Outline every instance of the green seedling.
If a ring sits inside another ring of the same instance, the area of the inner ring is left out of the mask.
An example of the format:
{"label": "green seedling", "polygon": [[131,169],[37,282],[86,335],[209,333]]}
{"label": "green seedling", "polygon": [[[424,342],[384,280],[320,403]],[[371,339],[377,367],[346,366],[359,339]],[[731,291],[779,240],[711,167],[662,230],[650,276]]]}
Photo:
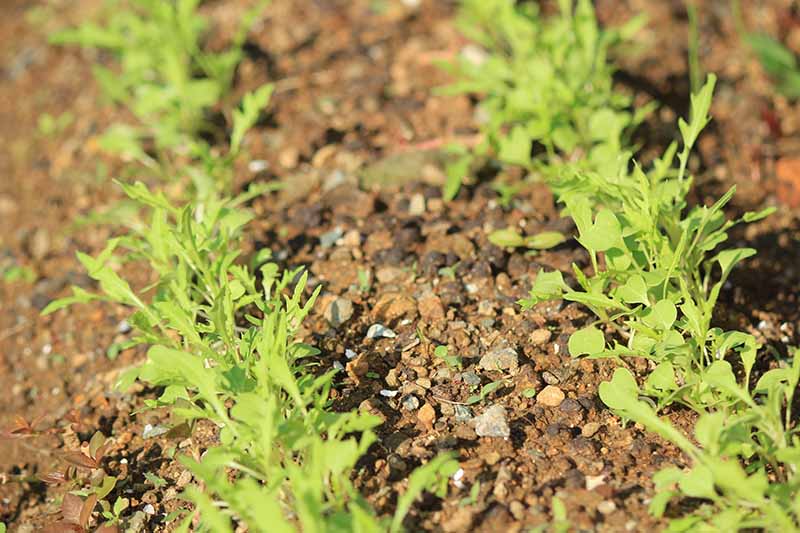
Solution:
{"label": "green seedling", "polygon": [[[715,248],[727,240],[727,231],[737,223],[754,221],[768,215],[772,210],[746,214],[736,220],[726,220],[722,209],[734,193],[733,187],[714,204],[687,209],[685,197],[691,182],[686,166],[691,148],[706,123],[715,79],[711,77],[699,93],[693,96],[690,123],[680,121],[683,143],[677,173],[669,170],[677,149],[674,143],[647,174],[636,166],[631,176],[609,176],[585,174],[574,181],[574,188],[560,197],[578,229],[578,241],[590,255],[592,276],[573,266],[578,286],[575,290],[566,284],[560,272],[540,272],[523,307],[529,307],[543,300],[560,298],[585,304],[597,317],[597,322],[573,334],[568,347],[572,356],[615,357],[634,355],[670,364],[682,386],[673,390],[667,387],[662,396],[669,401],[682,401],[690,405],[701,402],[702,386],[692,376],[715,360],[729,353],[741,355],[748,373],[758,347],[751,336],[738,332],[725,332],[711,325],[713,310],[722,288],[735,265],[756,252],[748,248],[734,248],[715,253]],[[603,329],[614,331],[623,342],[617,340],[607,343]],[[664,375],[670,371],[662,366]]]}
{"label": "green seedling", "polygon": [[451,266],[444,267],[438,268],[438,275],[443,277],[447,277],[453,280],[456,278],[456,271],[460,263],[461,262],[457,262]]}
{"label": "green seedling", "polygon": [[3,281],[7,283],[14,283],[19,281],[30,284],[36,281],[37,275],[35,271],[28,266],[12,265],[3,269],[1,273]]}
{"label": "green seedling", "polygon": [[[59,32],[50,39],[55,44],[71,44],[110,52],[117,61],[117,69],[96,65],[93,74],[110,101],[126,107],[137,120],[137,124],[116,123],[109,127],[100,140],[101,148],[147,167],[153,174],[168,179],[189,177],[200,192],[212,187],[224,189],[229,186],[230,178],[226,164],[220,164],[206,138],[219,138],[225,135],[209,118],[214,107],[229,94],[235,69],[243,55],[243,45],[248,30],[267,2],[258,0],[242,18],[240,27],[227,50],[211,52],[205,49],[204,42],[210,23],[198,10],[199,0],[180,0],[176,2],[113,0],[101,24],[88,22],[78,27]],[[234,111],[229,153],[232,158],[240,152],[244,132],[257,120],[259,112],[269,98],[271,88],[265,87],[244,97],[241,109]],[[188,169],[181,167],[186,154],[201,162],[199,166]]]}
{"label": "green seedling", "polygon": [[370,292],[372,283],[371,278],[371,274],[369,270],[365,269],[359,268],[357,272],[359,287],[360,292],[366,294]]}
{"label": "green seedling", "polygon": [[788,98],[795,99],[800,98],[800,67],[796,55],[785,46],[771,36],[761,33],[749,33],[744,35],[745,41],[758,58],[764,70],[773,81],[777,90]]}
{"label": "green seedling", "polygon": [[472,395],[468,397],[465,403],[467,405],[471,405],[482,402],[485,398],[493,392],[504,386],[505,382],[502,380],[497,380],[489,383],[483,386],[480,391],[478,395]]}
{"label": "green seedling", "polygon": [[454,75],[457,81],[440,91],[447,94],[482,94],[481,109],[486,117],[481,129],[484,139],[474,154],[463,148],[453,149],[458,159],[448,167],[444,195],[446,199],[454,198],[476,156],[489,156],[504,164],[524,167],[531,174],[553,181],[558,179],[565,165],[606,172],[616,170],[621,153],[626,150],[631,132],[652,109],[648,106],[632,114],[630,97],[613,90],[613,68],[607,60],[611,48],[629,39],[643,23],[641,16],[618,29],[600,29],[590,0],[560,1],[560,14],[544,18],[535,3],[518,3],[508,0],[465,0],[459,14],[459,27],[464,34],[480,47],[480,52],[462,55],[456,62],[443,66]]}
{"label": "green seedling", "polygon": [[67,111],[57,116],[54,116],[48,113],[44,113],[38,117],[38,130],[40,134],[46,137],[51,137],[59,135],[67,129],[73,122],[75,117],[71,112]]}
{"label": "green seedling", "polygon": [[706,390],[706,408],[697,410],[701,413],[694,430],[695,443],[664,419],[658,417],[652,406],[639,398],[647,391],[640,390],[631,374],[626,369],[617,369],[611,382],[601,384],[600,395],[604,402],[624,417],[639,423],[679,446],[692,462],[688,470],[670,467],[659,472],[654,479],[658,492],[650,507],[655,516],[662,516],[669,501],[681,495],[700,499],[706,502],[691,515],[675,522],[673,530],[686,531],[700,528],[716,531],[736,531],[744,529],[758,529],[772,531],[797,531],[800,526],[800,509],[796,504],[800,485],[800,442],[792,412],[792,403],[800,377],[800,354],[795,350],[790,366],[766,371],[751,392],[746,380],[739,384],[729,363],[723,360],[716,361],[703,371],[701,378]]}
{"label": "green seedling", "polygon": [[471,486],[469,494],[467,497],[461,499],[459,503],[459,507],[465,507],[477,503],[480,494],[481,484],[480,480],[476,480],[474,484]]}
{"label": "green seedling", "polygon": [[496,230],[489,235],[489,241],[497,246],[508,248],[517,248],[522,247],[534,250],[542,250],[555,247],[566,241],[566,237],[562,233],[554,231],[547,231],[529,236],[522,236],[515,228],[507,228],[500,230]]}
{"label": "green seedling", "polygon": [[444,361],[446,365],[450,368],[457,368],[461,369],[463,367],[462,358],[456,355],[450,355],[448,347],[444,345],[439,345],[434,350],[434,356]]}
{"label": "green seedling", "polygon": [[[178,207],[140,183],[120,186],[149,212],[150,225],[139,232],[111,240],[99,256],[78,255],[91,277],[98,281],[101,292],[95,294],[75,287],[73,295],[54,302],[43,311],[48,314],[70,304],[105,300],[132,307],[133,341],[150,346],[146,363],[120,379],[122,389],[136,379],[164,390],[154,407],[170,407],[175,417],[188,423],[206,418],[220,427],[220,445],[207,451],[201,460],[179,455],[179,460],[206,486],[204,491],[192,486],[184,493],[197,507],[183,523],[196,519],[215,532],[233,531],[231,519],[247,524],[251,531],[339,530],[377,532],[389,527],[358,495],[349,479],[358,459],[376,439],[372,429],[381,422],[376,417],[359,411],[337,412],[328,410],[335,371],[316,376],[306,373],[309,359],[320,352],[293,337],[310,311],[320,288],[304,298],[307,275],[292,270],[281,273],[274,263],[261,264],[256,274],[238,262],[244,226],[252,216],[241,206],[251,193],[232,198],[205,199],[202,203]],[[390,530],[397,531],[419,490],[441,490],[438,471],[448,472],[454,461],[442,456],[414,474],[390,524]],[[146,261],[153,274],[148,298],[139,295],[111,265],[133,259]]]}

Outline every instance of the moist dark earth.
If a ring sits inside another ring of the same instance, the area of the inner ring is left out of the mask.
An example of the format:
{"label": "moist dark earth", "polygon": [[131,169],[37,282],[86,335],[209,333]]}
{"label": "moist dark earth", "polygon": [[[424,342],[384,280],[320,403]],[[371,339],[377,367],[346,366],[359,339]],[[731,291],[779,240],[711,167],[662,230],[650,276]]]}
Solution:
{"label": "moist dark earth", "polygon": [[[382,417],[378,441],[357,466],[355,484],[380,513],[391,513],[412,469],[445,449],[456,453],[464,474],[441,501],[429,495],[417,502],[405,524],[410,531],[520,531],[550,521],[552,497],[560,497],[575,531],[641,531],[665,527],[647,513],[655,471],[685,461],[677,449],[635,425],[624,426],[598,399],[597,389],[619,363],[574,359],[566,352],[567,337],[590,318],[579,305],[556,301],[525,311],[517,304],[540,268],[570,271],[572,262],[586,268],[588,260],[573,241],[534,255],[495,247],[486,238],[492,230],[513,226],[529,235],[544,230],[572,231],[545,186],[531,182],[508,206],[501,206],[489,180],[519,178],[488,163],[451,203],[441,200],[443,145],[473,141],[478,130],[474,98],[439,96],[433,90],[449,81],[435,63],[455,56],[467,43],[454,28],[455,2],[274,0],[251,30],[231,101],[266,81],[277,84],[267,119],[246,138],[248,157],[237,170],[237,186],[268,180],[282,181],[283,190],[252,202],[257,218],[248,228],[247,254],[268,246],[284,267],[305,266],[310,272],[309,291],[321,283],[324,291],[301,336],[321,349],[319,368],[342,368],[333,396],[334,410],[363,409]],[[109,347],[128,338],[127,309],[109,305],[79,306],[42,318],[38,311],[73,284],[93,288],[74,257],[77,250],[95,254],[115,229],[102,225],[75,225],[75,221],[114,204],[121,192],[111,182],[123,165],[100,151],[96,138],[108,124],[127,117],[103,100],[91,76],[91,65],[108,57],[47,44],[48,34],[93,15],[101,1],[6,1],[0,7],[0,271],[22,265],[36,274],[35,281],[0,282],[0,427],[6,431],[35,420],[36,437],[0,440],[0,518],[12,531],[33,532],[56,519],[64,486],[40,483],[98,430],[111,440],[103,468],[118,479],[114,495],[130,498],[127,531],[170,531],[165,515],[184,506],[179,493],[193,478],[174,458],[183,453],[198,455],[216,440],[215,430],[206,424],[163,433],[176,424],[165,411],[143,409],[160,392],[139,386],[121,393],[113,386],[120,372],[144,360],[142,350],[130,349],[108,358]],[[759,255],[737,270],[723,296],[717,322],[723,327],[744,329],[782,354],[797,343],[798,207],[800,201],[800,117],[797,106],[779,95],[737,36],[727,2],[701,3],[700,54],[703,68],[720,76],[711,125],[691,163],[697,186],[690,201],[706,204],[735,183],[738,189],[732,213],[776,204],[777,214],[734,235],[733,242],[758,248]],[[616,53],[618,87],[635,95],[637,103],[658,100],[660,107],[638,134],[645,162],[676,136],[675,120],[687,112],[689,85],[686,64],[687,21],[682,1],[597,1],[598,16],[604,24],[617,24],[642,11],[650,20],[633,45]],[[792,1],[742,2],[746,27],[769,32],[800,53],[800,16]],[[245,3],[221,0],[202,4],[213,23],[208,46],[224,46]],[[495,437],[472,418],[487,412],[507,421],[510,437]],[[37,126],[42,113],[59,116],[67,111],[74,115],[63,130],[46,134]],[[693,414],[678,408],[663,414],[690,433]],[[461,368],[449,366],[433,353],[440,344],[461,358]],[[490,382],[499,385],[480,402],[467,405],[469,398]],[[647,361],[625,361],[639,376],[647,373]],[[372,338],[376,323],[391,331],[391,336]],[[130,272],[140,287],[147,284],[146,274]],[[765,349],[759,363],[766,368],[773,358]],[[667,514],[676,517],[686,509],[676,504]]]}

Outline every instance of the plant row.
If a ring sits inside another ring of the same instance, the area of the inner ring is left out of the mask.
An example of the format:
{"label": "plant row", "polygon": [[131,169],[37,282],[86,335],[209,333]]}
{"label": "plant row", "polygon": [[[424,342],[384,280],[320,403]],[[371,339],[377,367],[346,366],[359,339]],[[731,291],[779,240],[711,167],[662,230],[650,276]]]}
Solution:
{"label": "plant row", "polygon": [[[398,532],[415,499],[425,490],[442,494],[458,463],[445,454],[414,470],[391,518],[378,517],[350,481],[358,461],[377,438],[373,430],[381,419],[358,411],[333,411],[330,396],[336,372],[320,369],[318,349],[298,341],[295,335],[312,307],[321,287],[307,296],[307,275],[300,269],[281,271],[267,248],[242,258],[244,230],[252,215],[245,206],[251,199],[275,188],[269,183],[232,195],[233,162],[242,154],[245,133],[256,123],[271,94],[270,85],[247,94],[231,114],[229,129],[216,126],[207,117],[225,105],[248,26],[265,3],[261,2],[244,18],[242,28],[226,51],[211,53],[201,47],[208,22],[198,11],[198,0],[118,2],[103,24],[88,23],[58,35],[55,41],[111,51],[116,61],[112,69],[97,66],[94,71],[105,94],[135,117],[135,124],[113,124],[103,136],[103,146],[130,159],[129,173],[155,180],[156,186],[117,182],[138,208],[139,217],[124,234],[110,240],[97,256],[78,254],[79,260],[101,288],[97,294],[75,287],[72,295],[53,302],[43,312],[47,314],[76,303],[103,301],[131,307],[132,340],[125,346],[148,345],[146,363],[122,375],[119,387],[126,390],[136,379],[161,391],[157,399],[147,401],[148,408],[168,408],[176,422],[211,421],[218,430],[218,445],[205,451],[201,457],[179,456],[198,482],[181,493],[190,503],[177,530],[227,532],[245,525],[250,532]],[[96,501],[100,500],[106,528],[115,528],[124,518],[124,506],[105,502],[113,490],[104,484],[105,477],[87,487],[74,484],[62,507],[64,516],[54,527],[88,529]],[[121,273],[126,265],[145,265],[148,285],[137,291]],[[96,454],[101,435],[80,466],[96,471],[103,469]],[[180,183],[185,193],[176,200],[162,191],[164,183]]]}
{"label": "plant row", "polygon": [[[567,280],[560,271],[540,271],[527,298],[519,303],[526,309],[549,299],[576,302],[588,308],[596,319],[570,336],[569,351],[575,357],[627,359],[633,357],[650,360],[651,373],[638,379],[624,366],[617,369],[611,381],[600,385],[600,398],[625,420],[635,421],[677,445],[689,459],[686,468],[668,467],[653,478],[657,493],[649,507],[660,518],[675,498],[697,498],[701,503],[686,515],[669,521],[669,531],[732,531],[755,528],[771,531],[800,530],[800,449],[792,402],[800,376],[800,355],[777,361],[769,371],[753,335],[715,326],[716,305],[734,266],[756,253],[754,249],[727,247],[728,231],[736,224],[756,221],[770,214],[770,209],[729,220],[723,210],[735,192],[733,187],[711,205],[689,206],[686,199],[693,182],[688,167],[692,148],[706,124],[716,81],[713,75],[691,99],[690,117],[677,123],[682,142],[674,142],[645,169],[632,158],[631,132],[651,108],[633,110],[631,97],[615,92],[608,48],[622,42],[640,22],[635,21],[620,29],[600,30],[589,0],[562,1],[560,14],[542,18],[535,6],[502,0],[465,2],[460,14],[465,33],[484,48],[484,57],[463,57],[449,67],[458,78],[448,91],[481,94],[483,144],[478,151],[505,166],[523,166],[530,178],[547,182],[577,229],[576,242],[585,249],[590,263],[584,268],[575,265]],[[671,406],[689,408],[698,414],[693,434],[687,436],[658,413]],[[541,236],[523,237],[511,229],[494,234],[495,243],[536,248]],[[455,191],[473,154],[466,154],[452,169],[446,191]]]}

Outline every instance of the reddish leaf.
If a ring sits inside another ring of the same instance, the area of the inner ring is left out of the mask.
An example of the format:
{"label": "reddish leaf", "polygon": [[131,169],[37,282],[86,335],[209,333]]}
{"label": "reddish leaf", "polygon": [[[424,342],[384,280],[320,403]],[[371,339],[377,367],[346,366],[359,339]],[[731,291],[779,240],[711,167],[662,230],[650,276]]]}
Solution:
{"label": "reddish leaf", "polygon": [[[102,449],[106,442],[106,437],[99,431],[94,433],[90,440],[89,445],[89,455],[96,459],[98,458],[98,450]],[[99,456],[102,457],[102,455]]]}
{"label": "reddish leaf", "polygon": [[79,496],[69,493],[64,495],[61,508],[64,522],[80,525],[81,514],[84,502]]}
{"label": "reddish leaf", "polygon": [[46,526],[40,530],[44,533],[84,533],[85,530],[76,524],[69,523],[65,521],[59,521],[52,524]]}
{"label": "reddish leaf", "polygon": [[63,458],[70,463],[85,468],[94,469],[98,467],[97,461],[81,452],[76,452],[67,452],[63,454]]}
{"label": "reddish leaf", "polygon": [[98,499],[97,494],[92,493],[84,502],[80,514],[79,519],[79,523],[84,529],[88,523],[90,518]]}
{"label": "reddish leaf", "polygon": [[40,477],[42,481],[48,484],[58,484],[63,483],[69,480],[66,475],[65,472],[52,472]]}

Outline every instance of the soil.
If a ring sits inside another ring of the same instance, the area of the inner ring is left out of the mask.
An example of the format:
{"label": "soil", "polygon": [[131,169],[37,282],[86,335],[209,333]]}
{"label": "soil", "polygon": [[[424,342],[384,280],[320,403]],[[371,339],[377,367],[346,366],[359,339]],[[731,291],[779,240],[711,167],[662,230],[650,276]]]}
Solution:
{"label": "soil", "polygon": [[[233,98],[269,80],[277,85],[269,116],[246,140],[252,164],[239,168],[238,185],[270,179],[286,182],[285,190],[252,203],[257,216],[249,231],[248,252],[268,246],[285,266],[305,266],[311,272],[310,290],[322,283],[324,292],[302,335],[321,350],[321,368],[344,367],[333,393],[334,409],[361,408],[382,416],[378,442],[361,461],[355,478],[357,486],[380,513],[391,513],[412,469],[444,449],[456,453],[464,473],[445,499],[425,498],[414,507],[405,525],[412,531],[518,531],[549,521],[552,497],[559,496],[576,531],[641,531],[665,526],[647,513],[656,470],[686,461],[675,447],[633,425],[624,426],[596,397],[599,383],[610,378],[617,362],[571,359],[565,347],[570,333],[590,319],[581,306],[556,301],[525,311],[516,305],[541,267],[570,273],[573,262],[586,267],[587,259],[574,242],[534,255],[501,249],[487,242],[488,232],[513,225],[530,234],[550,228],[570,232],[545,187],[531,184],[507,208],[500,205],[488,179],[471,183],[451,204],[441,201],[441,146],[453,140],[471,140],[477,131],[473,99],[437,95],[432,89],[449,81],[434,63],[458,53],[465,43],[453,24],[455,5],[449,2],[344,1],[297,2],[274,0],[250,35]],[[157,433],[174,425],[166,412],[143,408],[159,392],[138,386],[123,394],[112,387],[120,372],[143,360],[142,350],[130,349],[108,357],[109,349],[127,338],[126,309],[110,305],[76,306],[43,318],[38,311],[73,284],[91,288],[74,252],[96,253],[113,230],[101,225],[75,226],[75,220],[112,205],[121,195],[110,182],[123,165],[99,152],[96,135],[123,114],[104,102],[91,76],[91,64],[106,57],[48,45],[47,34],[87,17],[101,2],[5,0],[0,9],[0,271],[16,265],[33,270],[37,281],[0,282],[0,429],[14,428],[20,416],[44,432],[36,438],[0,439],[0,520],[17,532],[37,531],[56,517],[64,488],[36,480],[64,466],[64,456],[100,431],[112,441],[103,466],[119,480],[113,495],[130,498],[131,531],[170,531],[165,515],[181,507],[180,490],[193,479],[174,458],[181,453],[199,454],[215,441],[214,429],[200,423],[190,432]],[[778,94],[738,38],[726,1],[701,3],[701,61],[721,78],[712,111],[715,119],[691,164],[698,177],[693,202],[708,202],[735,183],[739,189],[732,211],[778,205],[778,214],[735,234],[733,241],[759,249],[759,255],[737,270],[722,298],[720,325],[746,330],[782,354],[797,341],[800,249],[797,245],[800,194],[800,116],[797,106]],[[618,84],[642,102],[655,99],[662,105],[641,131],[644,159],[659,153],[676,134],[675,119],[687,111],[686,19],[682,1],[602,0],[597,7],[602,22],[613,25],[643,11],[650,19],[636,46],[619,54]],[[775,34],[800,52],[800,17],[789,0],[741,3],[745,25]],[[219,0],[203,5],[214,21],[210,45],[222,44],[232,33],[243,1]],[[503,405],[509,437],[477,436],[484,431],[468,419]],[[61,131],[45,134],[38,125],[42,113],[58,116],[69,110],[75,118]],[[663,414],[688,433],[693,414],[676,408]],[[441,344],[461,358],[461,367],[452,367],[432,352]],[[501,385],[479,402],[467,405],[469,398],[489,382]],[[376,323],[392,330],[394,337],[369,338],[367,333]],[[639,376],[647,373],[646,361],[626,361]]]}

